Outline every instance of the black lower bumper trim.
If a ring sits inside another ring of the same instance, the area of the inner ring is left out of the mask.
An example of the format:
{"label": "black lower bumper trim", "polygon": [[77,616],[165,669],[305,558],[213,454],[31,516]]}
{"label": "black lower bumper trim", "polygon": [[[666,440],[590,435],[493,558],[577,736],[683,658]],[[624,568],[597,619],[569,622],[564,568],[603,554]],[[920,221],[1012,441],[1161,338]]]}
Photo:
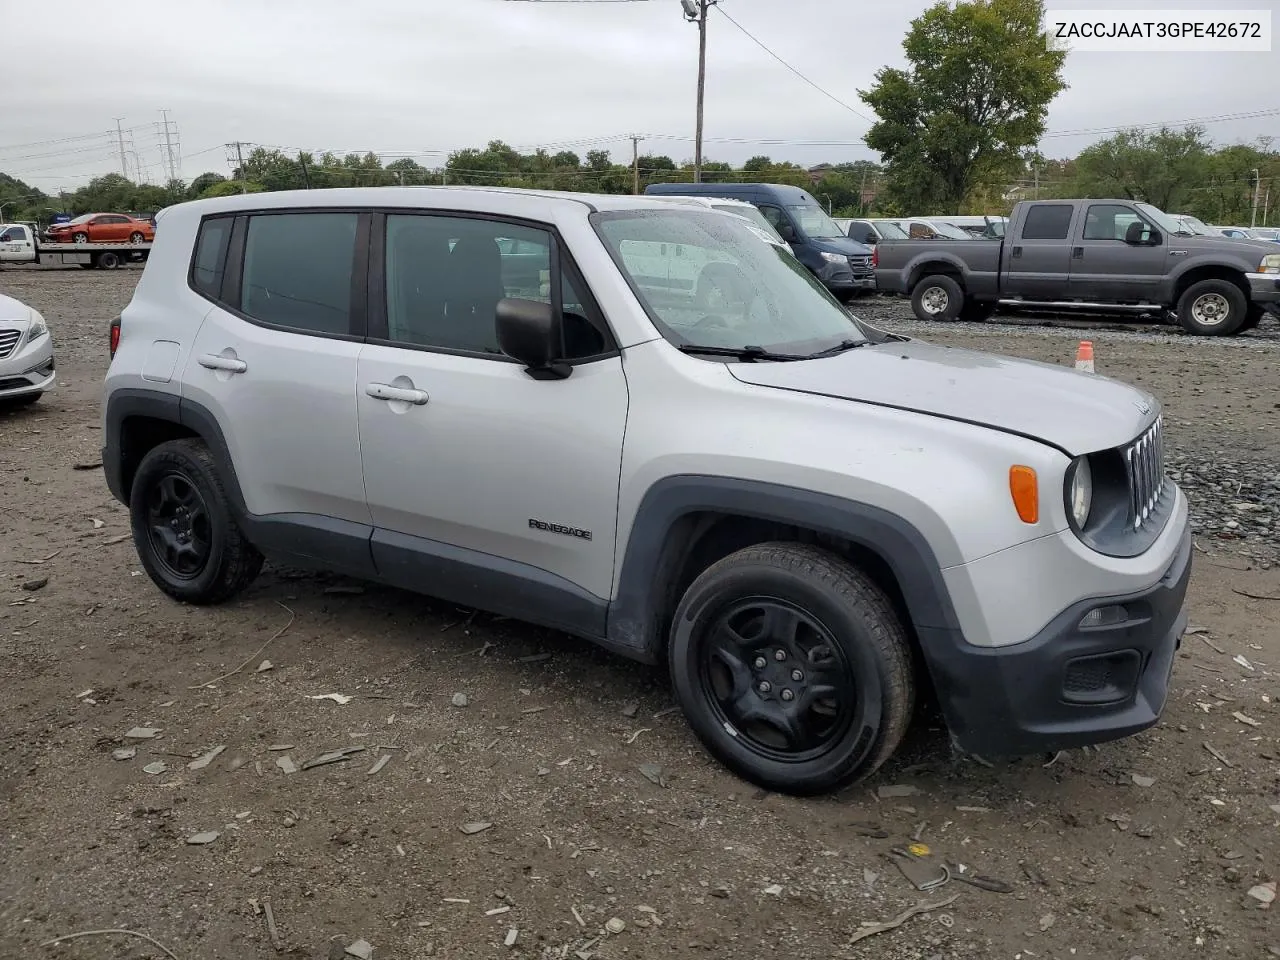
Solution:
{"label": "black lower bumper trim", "polygon": [[[976,647],[951,630],[920,628],[920,639],[950,731],[961,749],[986,757],[1028,755],[1120,739],[1155,725],[1164,707],[1175,655],[1186,626],[1185,598],[1191,570],[1191,537],[1186,529],[1173,562],[1157,585],[1138,594],[1093,598],[1067,608],[1033,639],[1007,648]],[[1113,626],[1080,627],[1081,621],[1092,609],[1107,606],[1123,606],[1128,619]]]}

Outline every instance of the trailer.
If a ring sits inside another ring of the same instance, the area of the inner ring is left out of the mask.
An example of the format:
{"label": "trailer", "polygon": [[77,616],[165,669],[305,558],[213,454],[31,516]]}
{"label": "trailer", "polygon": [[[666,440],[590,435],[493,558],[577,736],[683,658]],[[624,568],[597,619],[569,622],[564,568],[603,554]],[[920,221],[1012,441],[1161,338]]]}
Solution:
{"label": "trailer", "polygon": [[42,242],[34,231],[26,224],[0,224],[0,264],[31,264],[60,263],[64,265],[78,265],[85,269],[113,269],[131,262],[146,262],[152,242],[133,243],[123,242],[50,243]]}

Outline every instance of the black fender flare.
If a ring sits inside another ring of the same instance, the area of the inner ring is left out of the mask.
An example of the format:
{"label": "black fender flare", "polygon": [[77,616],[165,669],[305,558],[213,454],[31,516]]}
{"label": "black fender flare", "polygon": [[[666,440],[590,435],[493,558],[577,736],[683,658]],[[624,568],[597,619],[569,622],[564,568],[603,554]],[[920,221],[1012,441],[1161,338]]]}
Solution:
{"label": "black fender flare", "polygon": [[912,523],[882,508],[826,494],[768,482],[703,475],[675,475],[656,481],[644,495],[633,519],[607,621],[608,645],[646,662],[658,662],[665,647],[662,588],[671,564],[678,561],[683,544],[673,542],[672,532],[682,517],[707,512],[781,523],[844,539],[877,554],[887,565],[899,585],[912,623],[917,629],[960,633],[959,621],[942,576],[942,568],[927,540]]}

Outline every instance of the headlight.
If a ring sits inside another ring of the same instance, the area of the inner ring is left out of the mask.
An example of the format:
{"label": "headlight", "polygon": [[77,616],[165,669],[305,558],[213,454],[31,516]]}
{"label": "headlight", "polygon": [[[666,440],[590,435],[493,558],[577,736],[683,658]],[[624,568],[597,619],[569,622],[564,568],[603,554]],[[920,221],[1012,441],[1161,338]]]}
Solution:
{"label": "headlight", "polygon": [[1280,274],[1280,255],[1267,255],[1262,258],[1259,268],[1259,272],[1269,274]]}
{"label": "headlight", "polygon": [[36,314],[32,320],[28,329],[28,334],[27,338],[28,342],[32,342],[48,334],[48,328],[43,318]]}
{"label": "headlight", "polygon": [[1087,524],[1092,506],[1093,488],[1091,469],[1087,457],[1081,457],[1074,461],[1068,471],[1067,484],[1067,502],[1076,526],[1081,529]]}
{"label": "headlight", "polygon": [[[821,256],[825,261],[833,263],[847,263],[847,257],[839,254],[827,252],[821,252]],[[1280,262],[1280,258],[1275,258],[1279,262]]]}

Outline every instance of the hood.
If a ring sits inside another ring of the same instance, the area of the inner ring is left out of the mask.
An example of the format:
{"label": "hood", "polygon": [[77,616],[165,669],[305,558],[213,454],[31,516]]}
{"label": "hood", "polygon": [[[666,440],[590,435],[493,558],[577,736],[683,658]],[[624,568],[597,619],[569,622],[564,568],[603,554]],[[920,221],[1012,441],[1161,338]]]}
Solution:
{"label": "hood", "polygon": [[16,299],[5,295],[0,295],[0,321],[14,321],[25,322],[31,319],[31,310],[27,305]]}
{"label": "hood", "polygon": [[849,238],[810,238],[816,248],[822,251],[836,253],[849,257],[870,256],[872,252],[872,248]]}
{"label": "hood", "polygon": [[915,341],[891,342],[854,349],[828,358],[808,361],[728,364],[728,369],[740,382],[883,406],[968,422],[1036,439],[1076,456],[1119,446],[1133,440],[1157,415],[1160,405],[1151,395],[1120,382],[1050,364],[1002,357]]}
{"label": "hood", "polygon": [[1226,249],[1243,256],[1250,257],[1256,253],[1258,257],[1274,254],[1274,243],[1261,239],[1241,239],[1222,236],[1176,236],[1169,237],[1170,247],[1180,247],[1203,252],[1220,252]]}

